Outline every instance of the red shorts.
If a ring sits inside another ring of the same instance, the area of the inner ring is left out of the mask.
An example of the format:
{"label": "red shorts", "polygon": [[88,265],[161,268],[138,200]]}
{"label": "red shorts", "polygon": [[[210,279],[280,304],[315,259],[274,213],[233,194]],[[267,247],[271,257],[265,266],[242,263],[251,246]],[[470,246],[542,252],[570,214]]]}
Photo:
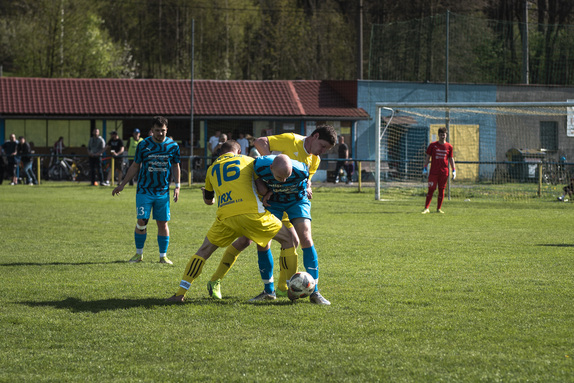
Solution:
{"label": "red shorts", "polygon": [[428,188],[434,190],[435,190],[438,185],[439,190],[444,189],[447,183],[448,179],[448,174],[444,175],[442,175],[430,174],[428,178]]}

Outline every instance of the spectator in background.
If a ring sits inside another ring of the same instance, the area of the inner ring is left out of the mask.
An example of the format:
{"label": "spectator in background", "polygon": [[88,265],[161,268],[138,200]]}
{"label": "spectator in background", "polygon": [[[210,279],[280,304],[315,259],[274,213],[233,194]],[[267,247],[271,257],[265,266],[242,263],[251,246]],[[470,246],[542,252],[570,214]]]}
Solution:
{"label": "spectator in background", "polygon": [[[133,132],[128,142],[128,150],[127,148],[129,165],[128,167],[131,166],[134,160],[136,149],[140,142],[144,141],[143,140],[140,136],[141,133],[139,129],[135,128]],[[133,177],[135,178],[130,179],[129,184],[131,186],[133,186],[135,179],[137,182],[137,175]]]}
{"label": "spectator in background", "polygon": [[27,143],[25,137],[21,136],[19,138],[18,150],[18,154],[21,158],[23,169],[24,174],[26,177],[26,182],[30,185],[38,185],[37,179],[32,169],[33,164],[31,154],[33,153],[29,143]]}
{"label": "spectator in background", "polygon": [[91,186],[97,186],[98,182],[103,185],[104,179],[102,165],[102,155],[105,150],[106,146],[105,140],[99,135],[100,133],[99,129],[95,128],[92,132],[92,136],[89,141],[88,146],[88,151],[90,167],[91,181]]}
{"label": "spectator in background", "polygon": [[571,200],[574,193],[574,177],[570,177],[569,184],[563,187],[563,195],[560,197],[558,197],[558,200],[562,202],[568,201],[569,200],[565,198],[567,194],[570,200]]}
{"label": "spectator in background", "polygon": [[220,130],[216,130],[213,136],[210,137],[208,143],[208,147],[209,153],[213,158],[215,149],[219,143],[219,139],[221,134],[221,131]]}
{"label": "spectator in background", "polygon": [[349,159],[349,150],[348,145],[344,143],[344,138],[342,135],[338,135],[339,140],[338,151],[338,155],[339,161],[337,161],[335,172],[336,177],[335,179],[335,183],[339,183],[341,179],[340,180],[341,169],[345,169],[346,175],[347,173],[346,180],[346,184],[352,184],[352,176],[354,169],[354,163],[351,161],[341,161],[341,159]]}
{"label": "spectator in background", "polygon": [[54,143],[53,147],[53,151],[55,155],[57,160],[59,160],[60,157],[63,153],[64,148],[65,150],[64,139],[62,136]]}
{"label": "spectator in background", "polygon": [[[124,159],[124,144],[122,139],[118,135],[117,131],[111,131],[111,138],[106,147],[106,151],[109,147],[111,156],[114,162],[114,169],[118,177],[118,182],[122,180],[123,173]],[[107,176],[107,184],[111,179],[111,170]]]}
{"label": "spectator in background", "polygon": [[226,134],[220,134],[219,139],[219,143],[213,148],[212,157],[212,162],[216,160],[219,156],[221,153],[221,148],[223,144],[224,143],[228,140]]}
{"label": "spectator in background", "polygon": [[246,155],[250,154],[248,149],[249,147],[249,142],[245,136],[245,134],[244,133],[240,133],[238,134],[239,138],[236,140],[239,144],[241,149],[241,154]]}
{"label": "spectator in background", "polygon": [[10,139],[3,144],[2,147],[7,158],[8,165],[9,175],[12,179],[10,185],[15,185],[18,183],[19,171],[19,164],[20,160],[17,153],[18,147],[18,142],[16,138],[15,134],[11,134]]}

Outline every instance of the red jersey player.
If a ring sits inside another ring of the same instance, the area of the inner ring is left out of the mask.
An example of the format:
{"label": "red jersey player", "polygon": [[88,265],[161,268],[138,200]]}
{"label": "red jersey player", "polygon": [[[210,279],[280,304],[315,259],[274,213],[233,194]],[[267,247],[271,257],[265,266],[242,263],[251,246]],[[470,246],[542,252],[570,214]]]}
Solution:
{"label": "red jersey player", "polygon": [[427,147],[426,156],[423,169],[423,175],[428,174],[427,166],[432,160],[430,173],[428,177],[428,191],[426,199],[425,208],[421,214],[429,213],[429,207],[435,190],[438,185],[437,208],[437,213],[444,213],[441,209],[444,196],[444,191],[449,175],[449,162],[452,169],[452,179],[454,180],[456,176],[455,165],[453,157],[453,146],[446,142],[447,132],[445,126],[438,129],[438,141],[433,142]]}

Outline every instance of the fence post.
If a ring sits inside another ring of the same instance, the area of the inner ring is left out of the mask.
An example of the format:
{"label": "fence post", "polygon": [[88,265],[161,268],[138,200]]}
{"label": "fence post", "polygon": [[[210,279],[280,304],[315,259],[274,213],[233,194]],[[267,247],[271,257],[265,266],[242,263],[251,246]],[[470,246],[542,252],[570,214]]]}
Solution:
{"label": "fence post", "polygon": [[541,198],[542,180],[542,171],[543,173],[542,167],[542,163],[541,161],[538,165],[538,175],[539,173],[538,182],[538,189],[537,194],[539,198]]}
{"label": "fence post", "polygon": [[358,165],[358,191],[361,192],[362,188],[362,173],[361,168],[362,170],[362,164],[359,160]]}
{"label": "fence post", "polygon": [[[191,186],[192,182],[192,176],[191,169],[192,157],[191,155],[188,159],[188,186]],[[191,150],[193,153],[193,148]]]}
{"label": "fence post", "polygon": [[37,158],[37,177],[38,185],[42,184],[41,183],[41,158],[39,155]]}
{"label": "fence post", "polygon": [[113,156],[110,156],[111,160],[111,186],[114,186],[115,182],[115,160]]}

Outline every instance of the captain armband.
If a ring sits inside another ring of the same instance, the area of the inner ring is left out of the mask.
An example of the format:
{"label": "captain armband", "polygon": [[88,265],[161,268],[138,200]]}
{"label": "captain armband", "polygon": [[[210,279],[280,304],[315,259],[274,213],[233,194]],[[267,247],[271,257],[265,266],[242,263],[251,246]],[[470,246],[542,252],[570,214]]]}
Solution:
{"label": "captain armband", "polygon": [[209,200],[210,200],[214,199],[215,195],[215,192],[213,191],[204,190],[204,199]]}

